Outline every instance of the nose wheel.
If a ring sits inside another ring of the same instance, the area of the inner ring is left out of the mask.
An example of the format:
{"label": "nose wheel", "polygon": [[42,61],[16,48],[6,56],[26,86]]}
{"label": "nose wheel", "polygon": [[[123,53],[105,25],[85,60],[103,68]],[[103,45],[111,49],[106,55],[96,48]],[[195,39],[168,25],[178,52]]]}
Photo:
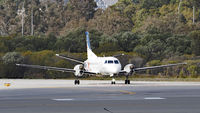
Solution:
{"label": "nose wheel", "polygon": [[79,85],[80,83],[80,81],[79,80],[75,80],[74,83],[75,85]]}
{"label": "nose wheel", "polygon": [[111,84],[116,84],[115,81],[114,77],[111,82]]}

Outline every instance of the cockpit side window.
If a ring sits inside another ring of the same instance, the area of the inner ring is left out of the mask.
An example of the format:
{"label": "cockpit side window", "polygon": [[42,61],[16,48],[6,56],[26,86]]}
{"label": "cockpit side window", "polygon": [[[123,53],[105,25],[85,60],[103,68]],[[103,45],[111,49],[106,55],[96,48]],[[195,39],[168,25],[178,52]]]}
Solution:
{"label": "cockpit side window", "polygon": [[115,65],[116,64],[119,64],[119,61],[118,60],[114,60]]}
{"label": "cockpit side window", "polygon": [[106,59],[104,63],[107,64],[107,60]]}
{"label": "cockpit side window", "polygon": [[113,60],[108,60],[108,64],[113,64]]}

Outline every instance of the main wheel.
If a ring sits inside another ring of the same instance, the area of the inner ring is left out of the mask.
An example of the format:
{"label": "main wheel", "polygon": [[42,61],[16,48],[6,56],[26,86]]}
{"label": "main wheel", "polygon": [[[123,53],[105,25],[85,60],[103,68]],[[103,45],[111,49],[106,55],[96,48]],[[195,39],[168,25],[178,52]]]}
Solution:
{"label": "main wheel", "polygon": [[79,86],[80,82],[79,80],[75,80],[74,82],[75,86],[77,83]]}
{"label": "main wheel", "polygon": [[113,82],[112,80],[111,84],[115,84],[114,80]]}
{"label": "main wheel", "polygon": [[126,79],[125,82],[126,85],[128,83]]}
{"label": "main wheel", "polygon": [[75,86],[77,84],[77,80],[75,80],[74,82]]}
{"label": "main wheel", "polygon": [[125,84],[130,84],[130,80],[125,80]]}

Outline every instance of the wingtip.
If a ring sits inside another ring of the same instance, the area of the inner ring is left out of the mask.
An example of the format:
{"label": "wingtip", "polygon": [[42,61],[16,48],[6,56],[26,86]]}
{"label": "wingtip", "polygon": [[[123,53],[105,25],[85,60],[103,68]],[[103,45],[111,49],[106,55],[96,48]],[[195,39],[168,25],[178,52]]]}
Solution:
{"label": "wingtip", "polygon": [[54,55],[59,56],[59,54],[56,54]]}
{"label": "wingtip", "polygon": [[16,64],[16,66],[20,66],[20,64]]}

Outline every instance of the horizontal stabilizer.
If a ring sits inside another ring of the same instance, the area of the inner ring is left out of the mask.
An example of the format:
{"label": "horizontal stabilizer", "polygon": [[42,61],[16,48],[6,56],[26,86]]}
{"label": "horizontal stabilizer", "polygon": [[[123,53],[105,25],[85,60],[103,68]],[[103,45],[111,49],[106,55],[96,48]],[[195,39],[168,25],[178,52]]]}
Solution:
{"label": "horizontal stabilizer", "polygon": [[123,55],[125,54],[116,54],[118,55],[113,55],[113,57],[125,56]]}
{"label": "horizontal stabilizer", "polygon": [[84,62],[78,60],[68,57],[57,54],[55,55],[60,58],[61,58],[75,62],[79,63],[84,64]]}

